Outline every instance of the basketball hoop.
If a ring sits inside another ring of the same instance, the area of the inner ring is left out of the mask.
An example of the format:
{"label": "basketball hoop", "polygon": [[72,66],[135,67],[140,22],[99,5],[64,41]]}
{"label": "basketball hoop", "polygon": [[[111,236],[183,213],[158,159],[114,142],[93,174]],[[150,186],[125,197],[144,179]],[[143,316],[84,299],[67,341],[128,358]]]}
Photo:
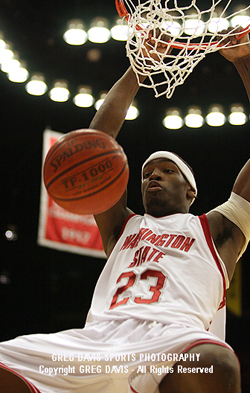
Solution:
{"label": "basketball hoop", "polygon": [[[198,63],[208,54],[229,46],[226,37],[236,35],[238,40],[246,35],[250,30],[250,16],[239,35],[238,26],[232,28],[230,32],[226,33],[218,40],[218,33],[224,29],[224,24],[229,25],[229,19],[249,10],[250,6],[226,16],[231,0],[227,0],[223,7],[223,0],[210,0],[210,8],[204,9],[198,7],[199,0],[190,0],[188,5],[182,7],[177,5],[177,0],[134,0],[135,4],[130,0],[115,0],[117,11],[120,17],[125,18],[128,22],[128,37],[126,45],[126,51],[132,67],[137,76],[138,85],[154,89],[156,98],[165,94],[168,99],[172,96],[176,87],[182,84]],[[164,53],[160,53],[157,49],[159,44],[165,44]],[[154,34],[154,43],[149,44],[148,39],[153,31]],[[139,75],[147,76],[145,83],[139,82]],[[170,37],[166,43],[166,35]]]}

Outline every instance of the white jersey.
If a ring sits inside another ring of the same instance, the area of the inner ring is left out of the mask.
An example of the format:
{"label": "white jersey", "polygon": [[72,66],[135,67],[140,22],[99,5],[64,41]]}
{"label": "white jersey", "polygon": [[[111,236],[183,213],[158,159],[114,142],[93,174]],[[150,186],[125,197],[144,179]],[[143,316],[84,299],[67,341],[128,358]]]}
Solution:
{"label": "white jersey", "polygon": [[[53,393],[128,393],[156,393],[160,382],[178,360],[174,355],[180,354],[197,345],[210,343],[224,346],[231,349],[224,341],[223,335],[217,338],[217,332],[208,328],[215,314],[223,324],[223,310],[226,282],[225,268],[213,245],[206,216],[196,217],[190,214],[177,214],[160,218],[155,218],[146,214],[144,217],[133,215],[129,217],[100,277],[95,290],[87,324],[83,329],[74,329],[52,334],[38,334],[20,337],[0,344],[0,361],[13,372],[25,379],[32,392]],[[164,366],[164,370],[158,374],[158,367],[151,369],[150,365]]]}
{"label": "white jersey", "polygon": [[108,320],[115,320],[132,318],[155,321],[168,325],[176,323],[191,327],[197,327],[208,330],[218,309],[225,305],[225,291],[228,284],[228,280],[225,267],[213,244],[206,215],[198,217],[188,214],[178,214],[157,218],[147,214],[143,216],[133,215],[128,218],[117,242],[97,283],[87,320],[87,324]]}

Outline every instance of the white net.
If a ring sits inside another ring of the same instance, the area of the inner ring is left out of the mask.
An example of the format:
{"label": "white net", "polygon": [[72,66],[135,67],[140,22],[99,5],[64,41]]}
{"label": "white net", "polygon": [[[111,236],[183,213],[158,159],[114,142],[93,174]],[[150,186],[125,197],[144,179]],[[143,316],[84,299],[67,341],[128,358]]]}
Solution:
{"label": "white net", "polygon": [[[176,0],[134,0],[135,4],[130,0],[116,0],[119,14],[128,20],[128,39],[126,45],[127,55],[136,74],[140,85],[149,88],[153,88],[156,98],[164,94],[168,99],[172,96],[176,87],[182,84],[195,67],[207,54],[218,50],[228,45],[227,36],[238,33],[239,24],[243,29],[241,36],[246,35],[250,27],[250,18],[246,12],[250,6],[242,7],[229,15],[231,1],[218,0],[210,0],[205,2],[211,6],[205,9],[197,5],[199,0],[185,1],[180,1],[181,7]],[[148,76],[143,83],[139,82],[140,75]],[[225,30],[231,25],[233,29],[225,34]],[[155,41],[147,41],[152,33]],[[224,31],[223,37],[217,38],[219,32]]]}

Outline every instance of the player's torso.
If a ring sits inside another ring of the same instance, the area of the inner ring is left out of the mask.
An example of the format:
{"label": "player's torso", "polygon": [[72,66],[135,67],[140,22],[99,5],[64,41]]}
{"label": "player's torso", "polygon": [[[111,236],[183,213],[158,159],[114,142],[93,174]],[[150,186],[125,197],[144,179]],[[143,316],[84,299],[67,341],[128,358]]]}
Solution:
{"label": "player's torso", "polygon": [[128,220],[122,233],[98,281],[93,298],[88,320],[122,319],[130,317],[142,319],[154,320],[164,323],[180,323],[192,326],[200,326],[207,329],[223,298],[224,290],[223,275],[219,269],[221,269],[220,262],[217,255],[213,256],[211,252],[211,248],[208,244],[203,227],[199,218],[189,214],[176,214],[156,219],[147,214],[143,216],[133,216]]}

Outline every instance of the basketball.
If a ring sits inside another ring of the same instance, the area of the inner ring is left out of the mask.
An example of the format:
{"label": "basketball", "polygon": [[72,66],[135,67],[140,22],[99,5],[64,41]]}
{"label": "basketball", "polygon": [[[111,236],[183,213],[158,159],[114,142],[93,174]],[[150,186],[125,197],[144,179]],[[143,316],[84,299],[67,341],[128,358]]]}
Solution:
{"label": "basketball", "polygon": [[103,212],[112,207],[122,196],[127,186],[129,175],[129,170],[127,158],[121,146],[110,136],[100,131],[87,129],[84,129],[71,132],[61,137],[49,150],[44,161],[43,172],[44,183],[49,195],[60,206],[70,212],[77,214],[98,214]]}

